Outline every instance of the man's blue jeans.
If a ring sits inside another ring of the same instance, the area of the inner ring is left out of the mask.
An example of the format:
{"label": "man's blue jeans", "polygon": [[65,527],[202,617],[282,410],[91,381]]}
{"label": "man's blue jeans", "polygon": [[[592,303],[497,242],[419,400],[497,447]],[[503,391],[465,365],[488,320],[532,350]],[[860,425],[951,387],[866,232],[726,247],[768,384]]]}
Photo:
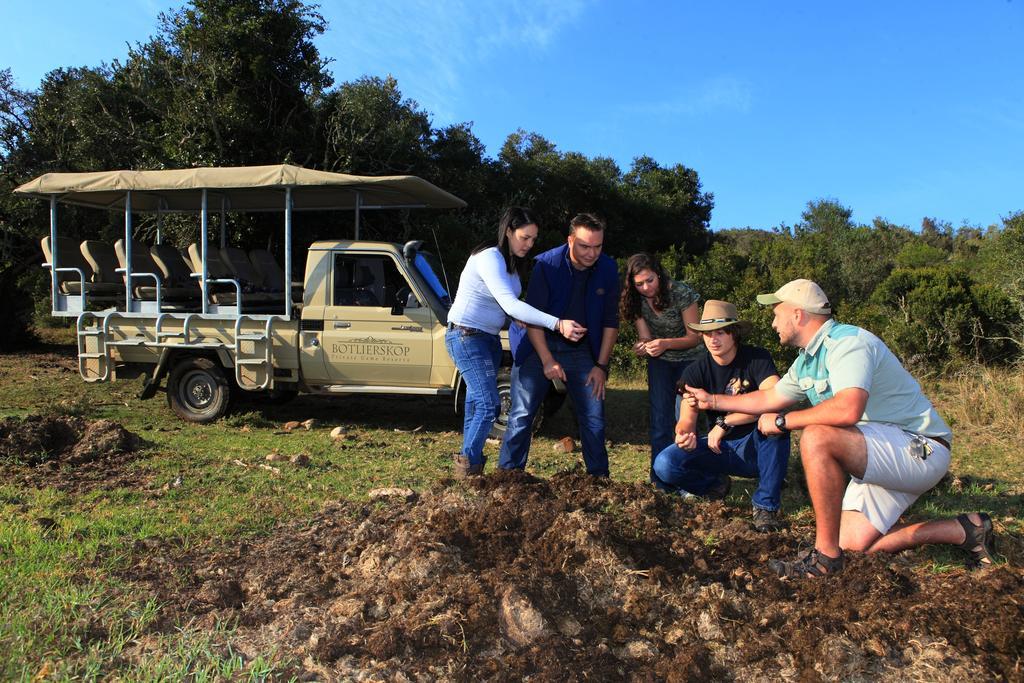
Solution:
{"label": "man's blue jeans", "polygon": [[674,428],[678,419],[680,400],[677,390],[677,384],[690,360],[670,361],[651,356],[648,360],[647,370],[649,401],[649,438],[651,446],[651,482],[655,481],[653,466],[656,456],[663,450],[674,443]]}
{"label": "man's blue jeans", "polygon": [[701,496],[719,481],[722,474],[759,479],[758,486],[752,497],[753,507],[774,511],[780,508],[781,487],[787,471],[790,449],[790,435],[767,437],[755,429],[739,439],[722,439],[720,455],[707,448],[707,437],[700,438],[694,450],[688,451],[679,448],[673,444],[659,453],[654,462],[655,485],[664,490],[675,491],[684,490]]}
{"label": "man's blue jeans", "polygon": [[464,432],[462,452],[469,460],[471,465],[483,463],[483,447],[500,409],[500,399],[497,388],[497,373],[500,367],[502,351],[499,336],[483,332],[467,333],[465,329],[457,328],[447,330],[445,338],[446,348],[466,384],[466,394],[464,410]]}
{"label": "man's blue jeans", "polygon": [[[591,387],[586,386],[587,377],[595,365],[589,350],[585,345],[573,346],[548,338],[551,353],[564,369],[567,378],[566,385],[578,422],[584,460],[588,474],[599,476],[609,476],[608,456],[605,444],[604,415],[604,401],[592,395]],[[498,466],[502,469],[525,469],[532,436],[533,419],[542,405],[550,386],[549,380],[544,376],[542,364],[537,354],[533,353],[520,365],[513,365],[511,389],[511,405],[506,433],[501,448]]]}

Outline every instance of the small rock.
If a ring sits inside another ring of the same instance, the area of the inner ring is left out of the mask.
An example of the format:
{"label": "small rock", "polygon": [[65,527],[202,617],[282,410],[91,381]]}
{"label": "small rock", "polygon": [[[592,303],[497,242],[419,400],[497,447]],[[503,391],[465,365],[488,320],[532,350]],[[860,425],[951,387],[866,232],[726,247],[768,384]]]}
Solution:
{"label": "small rock", "polygon": [[310,463],[310,458],[308,454],[304,453],[300,453],[293,455],[290,459],[290,463],[295,466],[300,467],[307,467]]}
{"label": "small rock", "polygon": [[714,641],[723,640],[724,634],[716,619],[707,611],[702,611],[698,617],[697,624],[697,630],[700,637],[705,640]]}
{"label": "small rock", "polygon": [[268,462],[282,462],[287,460],[289,458],[285,455],[275,451],[267,455],[264,459]]}
{"label": "small rock", "polygon": [[528,645],[550,634],[547,622],[543,615],[522,592],[513,587],[508,589],[502,597],[499,609],[498,619],[502,632],[511,643],[519,647]]}
{"label": "small rock", "polygon": [[388,487],[375,489],[368,492],[368,498],[372,501],[387,498],[403,498],[407,503],[415,499],[417,495],[415,491],[409,488]]}
{"label": "small rock", "polygon": [[337,426],[331,430],[330,434],[330,438],[335,440],[343,438],[346,436],[347,432],[345,428],[341,426]]}
{"label": "small rock", "polygon": [[318,422],[315,418],[311,418],[302,422],[301,425],[303,427],[308,431],[313,429],[318,426]]}
{"label": "small rock", "polygon": [[251,428],[247,425],[243,425],[239,430],[240,433],[249,433],[251,432]]}
{"label": "small rock", "polygon": [[577,636],[582,630],[581,624],[573,617],[565,615],[557,618],[556,626],[559,632],[564,635],[571,638]]}
{"label": "small rock", "polygon": [[560,439],[553,447],[554,452],[571,453],[575,450],[575,442],[571,437],[567,436]]}
{"label": "small rock", "polygon": [[303,423],[298,421],[291,421],[284,423],[282,429],[286,431],[291,431],[300,427],[303,426]]}
{"label": "small rock", "polygon": [[623,659],[628,658],[639,660],[651,660],[658,656],[658,649],[651,643],[645,640],[635,640],[628,643],[620,650]]}

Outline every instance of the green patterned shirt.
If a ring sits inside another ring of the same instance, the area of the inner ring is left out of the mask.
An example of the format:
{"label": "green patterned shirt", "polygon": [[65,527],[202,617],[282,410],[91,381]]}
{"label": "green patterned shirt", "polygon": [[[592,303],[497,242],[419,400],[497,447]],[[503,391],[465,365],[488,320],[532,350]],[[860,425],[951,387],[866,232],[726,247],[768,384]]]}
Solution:
{"label": "green patterned shirt", "polygon": [[[669,305],[659,314],[655,313],[647,298],[641,296],[641,314],[643,319],[647,324],[654,338],[676,338],[686,336],[688,331],[682,319],[682,313],[693,304],[699,301],[699,296],[690,286],[683,282],[672,280],[669,291]],[[664,352],[659,358],[668,361],[676,362],[693,359],[702,352],[702,345],[698,344],[695,348],[680,350],[671,349]]]}

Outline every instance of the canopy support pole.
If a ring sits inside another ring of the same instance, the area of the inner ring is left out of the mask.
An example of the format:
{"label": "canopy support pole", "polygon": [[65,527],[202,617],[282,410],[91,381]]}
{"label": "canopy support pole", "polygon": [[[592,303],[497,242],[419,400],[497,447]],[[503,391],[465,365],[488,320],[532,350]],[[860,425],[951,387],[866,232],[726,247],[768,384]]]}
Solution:
{"label": "canopy support pole", "polygon": [[207,278],[208,274],[207,263],[208,235],[208,190],[203,187],[201,198],[201,235],[200,240],[201,254],[201,267],[200,280],[202,296],[202,313],[207,315],[209,306],[208,299],[208,291]]}
{"label": "canopy support pole", "polygon": [[132,312],[132,214],[132,190],[127,190],[125,196],[125,243],[124,247],[125,255],[125,269],[126,303],[125,312]]}
{"label": "canopy support pole", "polygon": [[290,319],[290,315],[292,298],[292,211],[293,207],[292,194],[292,187],[285,187],[285,232],[284,255],[285,295],[285,314],[286,318]]}
{"label": "canopy support pole", "polygon": [[51,294],[52,310],[56,310],[58,290],[58,269],[60,265],[58,261],[57,236],[57,195],[50,195],[50,237],[51,259],[50,277],[51,281]]}

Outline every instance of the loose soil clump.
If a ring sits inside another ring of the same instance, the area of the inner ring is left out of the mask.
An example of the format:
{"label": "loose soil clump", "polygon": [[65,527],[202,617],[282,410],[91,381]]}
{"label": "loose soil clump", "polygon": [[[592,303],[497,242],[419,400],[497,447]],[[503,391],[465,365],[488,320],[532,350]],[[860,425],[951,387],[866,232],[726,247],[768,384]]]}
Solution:
{"label": "loose soil clump", "polygon": [[107,420],[89,420],[78,417],[55,415],[0,419],[0,472],[15,476],[31,486],[47,485],[62,489],[85,489],[99,481],[112,482],[118,479],[117,473],[144,444],[140,438],[115,422]]}
{"label": "loose soil clump", "polygon": [[840,576],[786,583],[769,573],[767,559],[795,553],[808,528],[763,535],[753,531],[748,511],[716,503],[688,506],[645,485],[621,483],[569,472],[545,481],[517,472],[499,472],[461,485],[445,482],[417,497],[394,497],[367,505],[335,504],[313,519],[284,527],[258,542],[239,542],[218,551],[185,551],[171,545],[141,544],[126,578],[142,582],[163,604],[157,629],[237,623],[227,645],[248,657],[277,651],[285,675],[304,680],[679,680],[698,679],[1021,680],[1024,640],[1024,572],[1006,565],[971,575],[961,569],[933,575],[904,556],[852,556]]}

